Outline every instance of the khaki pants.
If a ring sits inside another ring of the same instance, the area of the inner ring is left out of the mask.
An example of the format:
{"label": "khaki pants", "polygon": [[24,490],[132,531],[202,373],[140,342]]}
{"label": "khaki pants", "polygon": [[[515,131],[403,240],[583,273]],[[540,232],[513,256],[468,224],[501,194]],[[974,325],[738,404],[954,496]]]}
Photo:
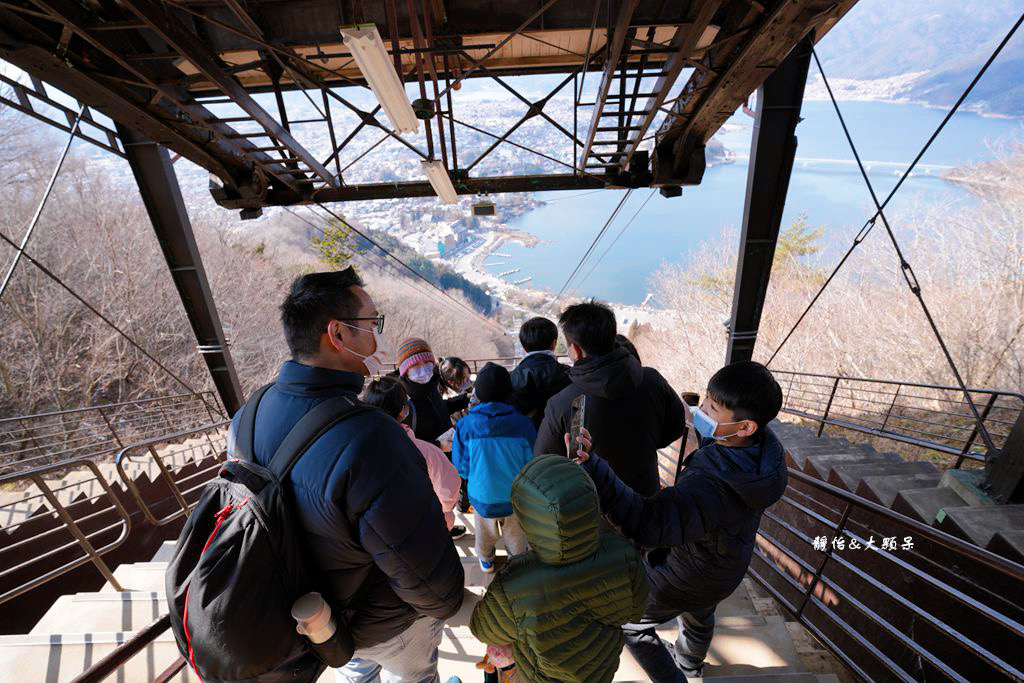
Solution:
{"label": "khaki pants", "polygon": [[475,550],[478,558],[486,562],[494,562],[495,548],[498,539],[501,538],[509,555],[517,555],[526,552],[528,548],[528,543],[525,535],[514,515],[500,518],[484,518],[478,512],[474,511],[475,531]]}

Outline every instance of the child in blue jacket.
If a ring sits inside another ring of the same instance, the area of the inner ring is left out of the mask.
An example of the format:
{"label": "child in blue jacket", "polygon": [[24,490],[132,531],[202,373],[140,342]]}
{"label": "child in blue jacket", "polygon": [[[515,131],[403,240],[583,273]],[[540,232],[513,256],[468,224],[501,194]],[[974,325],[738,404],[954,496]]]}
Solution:
{"label": "child in blue jacket", "polygon": [[512,484],[526,463],[532,459],[537,432],[531,420],[507,402],[514,394],[508,370],[498,365],[488,362],[479,372],[475,384],[475,394],[481,402],[457,423],[452,448],[452,459],[461,476],[468,481],[468,495],[474,509],[475,527],[475,548],[482,571],[489,573],[494,571],[495,546],[499,537],[503,539],[509,555],[521,554],[527,550],[527,540],[513,513],[510,495]]}

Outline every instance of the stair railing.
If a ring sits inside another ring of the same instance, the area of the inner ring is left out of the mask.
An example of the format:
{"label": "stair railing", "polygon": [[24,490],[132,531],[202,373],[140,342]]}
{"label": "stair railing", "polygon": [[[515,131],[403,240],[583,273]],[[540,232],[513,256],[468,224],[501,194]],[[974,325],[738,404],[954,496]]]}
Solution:
{"label": "stair railing", "polygon": [[[102,557],[124,544],[131,529],[130,516],[94,461],[86,457],[72,461],[43,466],[19,473],[0,476],[0,488],[12,499],[0,509],[0,529],[6,537],[0,551],[0,605],[90,562],[117,591],[123,590]],[[74,476],[84,471],[85,477]]]}
{"label": "stair railing", "polygon": [[131,443],[192,427],[209,424],[226,418],[213,392],[203,392],[195,394],[189,393],[22,416],[0,418],[0,472],[11,473],[28,470],[38,466],[86,457],[94,458],[112,453]]}
{"label": "stair railing", "polygon": [[792,615],[864,680],[1024,680],[1020,646],[1024,639],[1024,567],[1007,559],[791,468],[790,481],[783,498],[764,513],[749,574]]}
{"label": "stair railing", "polygon": [[[146,519],[153,526],[162,526],[191,513],[201,489],[213,478],[226,456],[228,419],[207,426],[136,443],[121,449],[117,454],[115,465],[119,476]],[[127,473],[126,467],[139,457],[154,466],[160,480],[168,487],[176,506],[171,511],[160,517],[156,516],[139,491],[135,479]],[[205,436],[203,444],[193,446],[186,451],[161,451],[156,447],[169,441],[178,441],[194,435]],[[212,464],[187,474],[181,474],[185,460],[202,461],[211,455],[215,457]]]}
{"label": "stair railing", "polygon": [[[782,388],[784,397],[782,412],[819,423],[819,437],[827,425],[915,446],[955,457],[952,468],[958,468],[967,460],[985,463],[987,454],[978,450],[978,425],[959,387],[890,380],[778,370],[772,370]],[[972,400],[981,407],[980,416],[997,449],[1002,448],[1016,422],[1024,413],[1024,394],[1011,391],[969,388]]]}

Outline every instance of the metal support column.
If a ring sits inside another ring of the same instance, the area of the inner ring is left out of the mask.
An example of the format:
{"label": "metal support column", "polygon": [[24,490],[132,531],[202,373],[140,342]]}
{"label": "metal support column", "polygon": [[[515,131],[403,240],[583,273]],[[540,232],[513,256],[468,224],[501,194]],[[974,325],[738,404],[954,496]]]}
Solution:
{"label": "metal support column", "polygon": [[786,58],[764,82],[758,92],[758,111],[753,130],[742,228],[739,251],[726,362],[751,359],[756,341],[771,270],[797,145],[795,129],[800,120],[801,106],[814,39],[809,35],[796,45]]}
{"label": "metal support column", "polygon": [[230,354],[201,259],[178,182],[166,149],[119,124],[117,129],[155,232],[197,341],[197,347],[208,367],[221,400],[229,415],[235,413],[245,401]]}

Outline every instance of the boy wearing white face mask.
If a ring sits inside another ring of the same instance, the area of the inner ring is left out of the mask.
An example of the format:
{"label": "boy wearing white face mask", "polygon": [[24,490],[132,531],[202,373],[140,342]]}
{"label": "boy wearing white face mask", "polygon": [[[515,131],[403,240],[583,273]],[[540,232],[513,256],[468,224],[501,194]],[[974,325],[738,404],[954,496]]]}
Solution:
{"label": "boy wearing white face mask", "polygon": [[[674,485],[645,498],[626,486],[598,455],[577,451],[578,458],[594,481],[600,497],[602,510],[631,539],[650,550],[645,559],[651,601],[640,623],[624,625],[627,646],[654,683],[678,683],[702,674],[703,660],[711,644],[716,604],[730,595],[742,580],[749,565],[762,512],[780,498],[788,482],[783,447],[767,425],[781,409],[782,390],[765,366],[752,361],[740,361],[718,370],[709,382],[704,403],[693,411],[693,424],[700,437],[700,447],[684,460],[685,466]],[[671,654],[657,634],[655,626],[677,617],[680,632]],[[583,434],[582,446],[589,451],[589,434]]]}
{"label": "boy wearing white face mask", "polygon": [[399,375],[408,393],[416,415],[415,437],[440,446],[438,438],[451,428],[451,415],[468,407],[468,397],[464,395],[445,400],[440,394],[440,378],[437,371],[437,360],[428,342],[419,338],[408,338],[399,345],[396,360]]}

